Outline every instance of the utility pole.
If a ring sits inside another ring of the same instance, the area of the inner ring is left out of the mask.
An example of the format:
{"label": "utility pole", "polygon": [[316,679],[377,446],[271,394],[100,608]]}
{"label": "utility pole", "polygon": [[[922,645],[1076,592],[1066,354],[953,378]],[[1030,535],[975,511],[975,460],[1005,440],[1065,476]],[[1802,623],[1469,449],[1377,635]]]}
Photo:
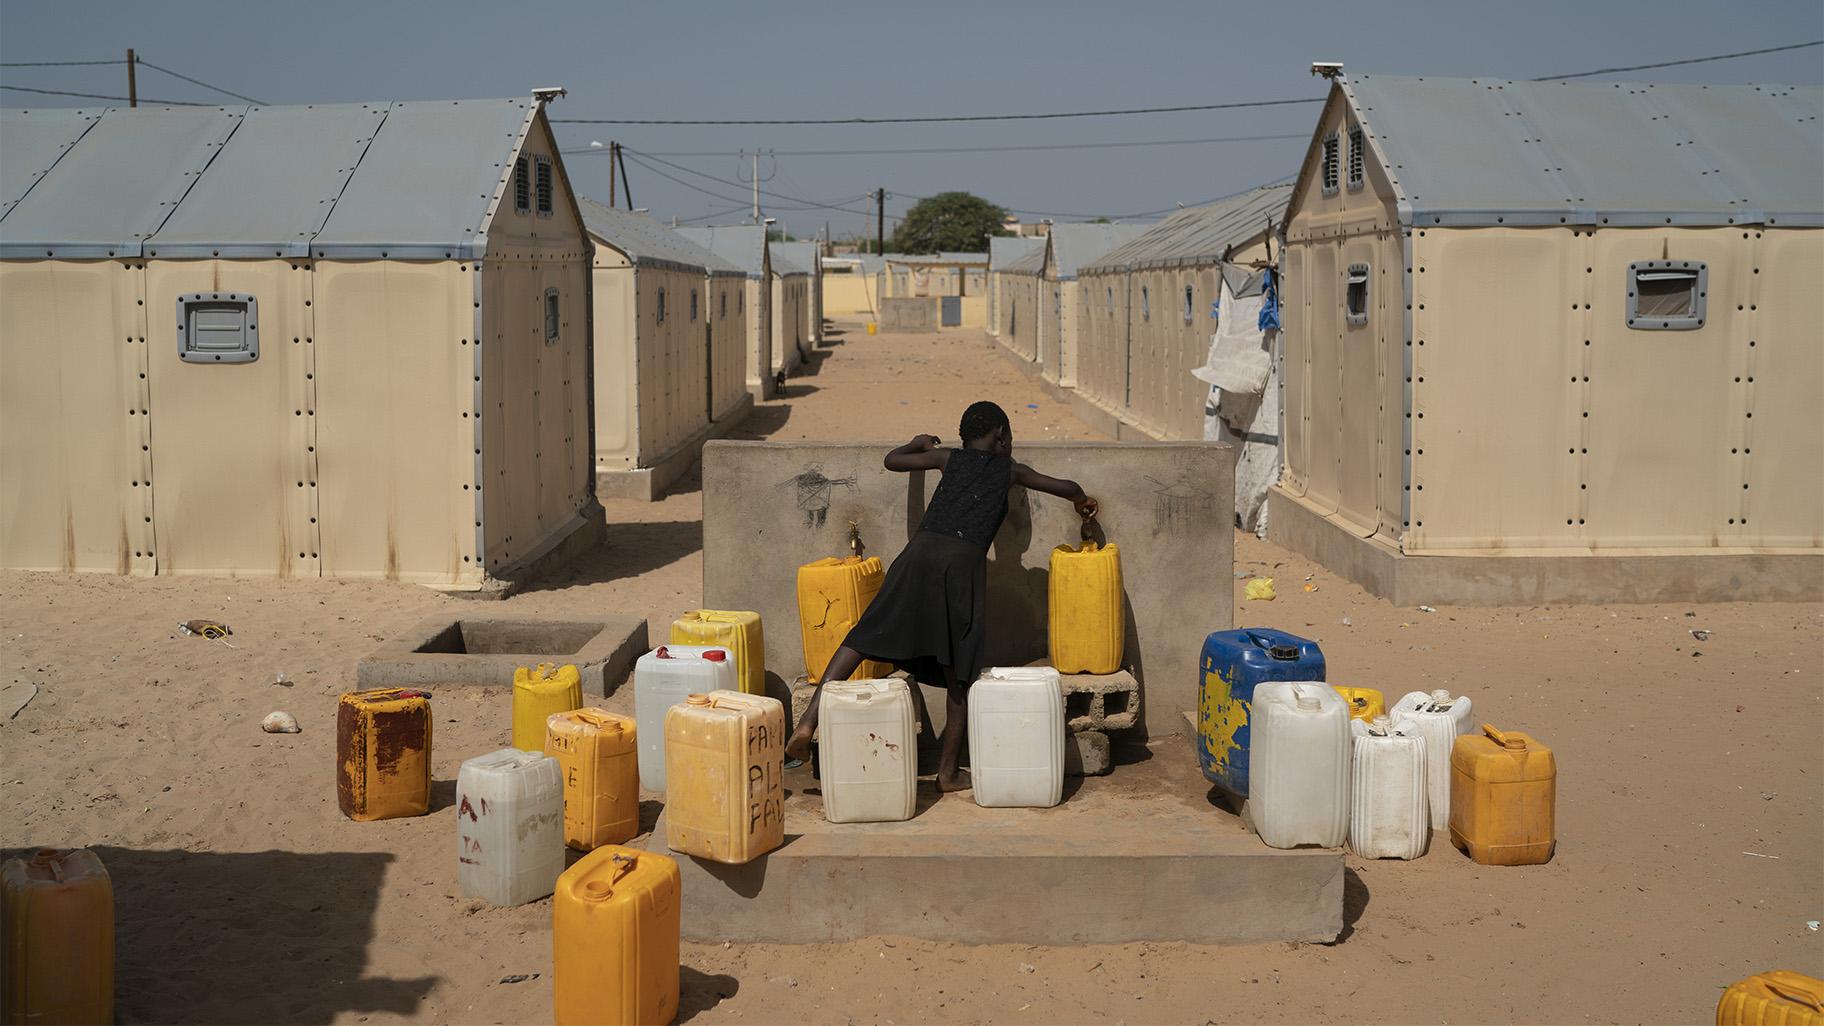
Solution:
{"label": "utility pole", "polygon": [[137,107],[136,72],[136,54],[134,48],[128,48],[126,60],[127,68],[129,101],[130,107]]}
{"label": "utility pole", "polygon": [[621,181],[621,190],[627,202],[627,207],[630,211],[635,208],[631,196],[631,184],[624,161],[624,147],[615,142],[613,159],[619,165]]}
{"label": "utility pole", "polygon": [[618,143],[611,140],[609,144],[610,192],[610,208],[617,206],[617,189],[616,162],[618,154]]}
{"label": "utility pole", "polygon": [[884,255],[884,209],[885,191],[883,187],[876,190],[877,211],[877,255]]}
{"label": "utility pole", "polygon": [[758,184],[758,159],[760,154],[757,148],[753,155],[753,219],[755,224],[762,224],[761,217]]}

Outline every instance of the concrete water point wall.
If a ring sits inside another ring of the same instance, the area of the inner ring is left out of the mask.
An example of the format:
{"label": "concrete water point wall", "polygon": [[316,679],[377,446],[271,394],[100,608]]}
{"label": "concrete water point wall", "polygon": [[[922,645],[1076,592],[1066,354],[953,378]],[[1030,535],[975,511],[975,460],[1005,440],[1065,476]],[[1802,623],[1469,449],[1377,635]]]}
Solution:
{"label": "concrete water point wall", "polygon": [[[1195,707],[1198,651],[1207,632],[1232,627],[1233,452],[1216,443],[1067,443],[1017,444],[1014,457],[1044,473],[1076,480],[1102,503],[1100,527],[1121,553],[1128,617],[1125,664],[1142,685],[1141,727],[1159,735],[1181,731],[1179,712]],[[915,531],[939,474],[886,472],[882,457],[897,441],[857,444],[711,441],[704,449],[704,600],[710,608],[755,610],[763,616],[771,687],[786,699],[784,687],[804,670],[795,592],[797,567],[811,560],[848,553],[849,523],[855,521],[866,553],[891,563]],[[1067,501],[1014,489],[1008,517],[989,554],[988,665],[1018,665],[1048,660],[1049,553],[1058,544],[1079,542],[1079,520]]]}
{"label": "concrete water point wall", "polygon": [[884,331],[895,332],[936,331],[939,326],[939,299],[935,297],[889,298],[881,300],[881,326]]}

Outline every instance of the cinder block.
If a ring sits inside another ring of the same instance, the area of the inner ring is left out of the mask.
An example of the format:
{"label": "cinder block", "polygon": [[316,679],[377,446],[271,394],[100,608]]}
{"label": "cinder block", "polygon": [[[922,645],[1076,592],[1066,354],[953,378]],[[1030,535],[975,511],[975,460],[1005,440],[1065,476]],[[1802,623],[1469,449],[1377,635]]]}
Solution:
{"label": "cinder block", "polygon": [[1124,670],[1108,675],[1063,675],[1061,679],[1068,727],[1072,732],[1122,730],[1134,727],[1140,722],[1140,690],[1138,682],[1132,674]]}
{"label": "cinder block", "polygon": [[1064,750],[1064,771],[1066,776],[1099,776],[1109,774],[1112,770],[1111,746],[1108,734],[1098,731],[1083,731],[1069,733]]}

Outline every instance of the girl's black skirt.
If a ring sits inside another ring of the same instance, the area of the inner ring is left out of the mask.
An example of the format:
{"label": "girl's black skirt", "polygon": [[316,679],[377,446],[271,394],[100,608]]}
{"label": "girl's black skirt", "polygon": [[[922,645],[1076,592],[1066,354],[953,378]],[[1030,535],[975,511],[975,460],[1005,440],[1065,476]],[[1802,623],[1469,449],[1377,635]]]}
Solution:
{"label": "girl's black skirt", "polygon": [[888,569],[881,590],[846,637],[845,645],[872,659],[889,662],[925,684],[944,686],[947,668],[961,684],[973,683],[979,670],[986,627],[986,551],[962,539],[921,531],[917,533]]}

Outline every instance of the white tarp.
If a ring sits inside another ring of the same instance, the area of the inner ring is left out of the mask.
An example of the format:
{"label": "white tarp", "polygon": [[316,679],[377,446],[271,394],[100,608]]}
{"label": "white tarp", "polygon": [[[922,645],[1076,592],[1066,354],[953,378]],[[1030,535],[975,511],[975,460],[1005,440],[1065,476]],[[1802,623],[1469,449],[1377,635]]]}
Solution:
{"label": "white tarp", "polygon": [[1255,278],[1236,296],[1226,275],[1222,276],[1217,330],[1213,335],[1205,365],[1192,371],[1193,376],[1211,385],[1206,408],[1204,439],[1231,443],[1236,452],[1235,509],[1238,526],[1264,537],[1266,526],[1265,494],[1280,474],[1278,381],[1274,357],[1279,331],[1263,331],[1257,326],[1263,299]]}

